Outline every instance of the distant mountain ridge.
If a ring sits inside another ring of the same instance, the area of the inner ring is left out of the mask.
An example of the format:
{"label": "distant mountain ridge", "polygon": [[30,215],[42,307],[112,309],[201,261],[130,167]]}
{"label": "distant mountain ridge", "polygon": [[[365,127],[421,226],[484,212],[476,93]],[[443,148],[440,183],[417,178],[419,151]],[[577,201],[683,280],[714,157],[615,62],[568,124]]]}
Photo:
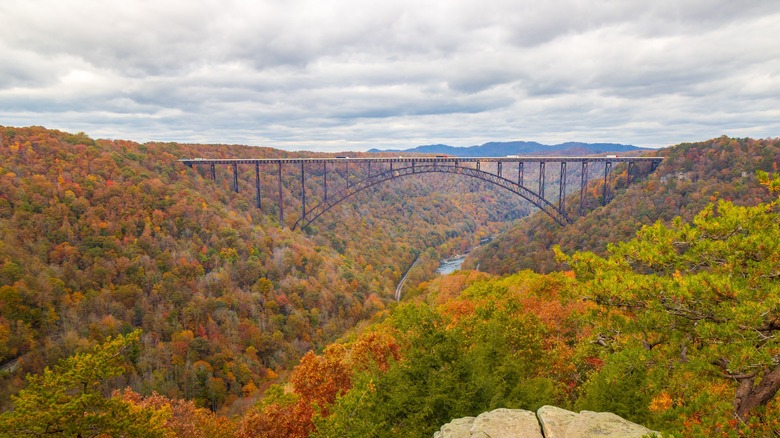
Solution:
{"label": "distant mountain ridge", "polygon": [[520,141],[512,141],[510,142],[489,142],[478,146],[458,147],[441,144],[425,145],[403,150],[399,149],[384,150],[374,149],[369,150],[368,153],[387,152],[442,154],[461,157],[481,157],[515,155],[545,155],[556,154],[561,155],[596,154],[610,152],[624,152],[642,150],[652,150],[647,148],[642,148],[632,145],[612,143],[597,143],[569,142],[553,145],[547,145],[536,142]]}

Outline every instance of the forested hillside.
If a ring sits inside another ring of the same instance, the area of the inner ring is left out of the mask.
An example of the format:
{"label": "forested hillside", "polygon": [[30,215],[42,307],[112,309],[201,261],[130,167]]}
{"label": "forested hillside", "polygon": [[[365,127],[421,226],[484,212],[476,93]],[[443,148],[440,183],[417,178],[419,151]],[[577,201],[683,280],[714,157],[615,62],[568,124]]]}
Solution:
{"label": "forested hillside", "polygon": [[526,271],[499,278],[475,271],[461,272],[430,282],[425,298],[396,307],[385,320],[345,343],[330,345],[321,355],[307,354],[295,370],[287,388],[275,387],[270,397],[247,413],[238,427],[240,436],[341,437],[388,436],[430,436],[441,425],[456,417],[471,416],[500,407],[534,410],[547,403],[575,410],[609,411],[675,436],[775,436],[780,430],[778,341],[780,285],[780,177],[761,177],[773,201],[746,208],[724,200],[706,205],[690,222],[677,218],[668,226],[660,223],[645,228],[629,241],[612,245],[604,259],[590,252],[558,253],[559,260],[572,270],[544,275]]}
{"label": "forested hillside", "polygon": [[[428,436],[447,420],[502,407],[534,410],[542,405],[613,412],[654,429],[682,436],[770,436],[780,431],[778,332],[780,328],[780,177],[744,168],[776,170],[778,141],[719,139],[662,150],[670,159],[635,187],[625,187],[625,174],[614,179],[618,196],[607,208],[598,208],[568,229],[547,226],[549,221],[536,215],[518,226],[538,225],[526,246],[551,247],[550,261],[538,270],[563,269],[546,275],[525,270],[504,277],[468,270],[417,285],[407,302],[395,306],[391,288],[416,248],[438,245],[446,251],[473,244],[478,221],[495,230],[495,213],[460,205],[471,196],[501,208],[506,201],[478,188],[464,198],[429,180],[409,180],[344,205],[309,235],[278,227],[273,216],[260,213],[240,194],[174,164],[178,156],[207,156],[209,152],[276,154],[280,152],[250,148],[101,141],[39,128],[3,128],[0,174],[0,329],[4,387],[14,406],[0,415],[0,436],[75,434],[184,437]],[[396,205],[397,216],[371,205],[374,196]],[[582,241],[602,254],[565,249]],[[605,242],[623,234],[632,236],[603,250]],[[637,233],[630,227],[661,218]],[[426,249],[422,256],[435,261],[436,249]],[[458,181],[447,181],[454,190],[465,190]],[[589,197],[598,199],[598,182]],[[553,249],[555,238],[566,244]]]}
{"label": "forested hillside", "polygon": [[[741,139],[722,137],[702,142],[681,144],[659,150],[650,155],[666,157],[654,172],[630,185],[626,184],[625,166],[616,167],[617,176],[613,180],[610,192],[616,194],[613,201],[604,207],[599,206],[603,187],[603,179],[592,180],[588,192],[588,206],[597,207],[568,227],[561,227],[544,215],[531,215],[487,245],[472,253],[464,266],[499,274],[512,273],[526,268],[545,273],[560,269],[562,265],[555,261],[552,246],[560,244],[564,251],[587,250],[603,254],[608,243],[629,240],[644,225],[648,225],[658,220],[667,221],[678,215],[688,221],[709,202],[715,199],[731,200],[739,205],[754,205],[772,197],[756,183],[755,171],[776,171],[780,165],[780,139]],[[579,193],[568,197],[569,215],[576,218],[575,206],[579,206]]]}
{"label": "forested hillside", "polygon": [[[422,265],[431,273],[439,256],[460,252],[475,245],[480,237],[497,232],[507,218],[518,218],[525,210],[513,195],[484,188],[480,183],[437,176],[402,179],[363,193],[320,218],[308,235],[277,226],[278,208],[268,202],[261,213],[253,205],[253,175],[245,170],[238,195],[230,191],[228,170],[220,167],[215,182],[175,162],[182,157],[233,158],[295,156],[278,150],[240,146],[157,143],[140,144],[121,140],[93,140],[87,136],[44,129],[0,127],[0,366],[0,406],[9,407],[9,395],[21,389],[25,373],[35,373],[76,352],[85,352],[109,337],[142,329],[129,369],[103,390],[130,386],[140,393],[194,400],[198,406],[219,410],[254,395],[299,360],[306,351],[322,347],[353,327],[392,305],[395,284],[418,252],[428,261]],[[293,174],[284,176],[288,199],[295,199]],[[276,188],[275,175],[263,175],[263,187]],[[297,205],[290,203],[288,217],[295,217]]]}

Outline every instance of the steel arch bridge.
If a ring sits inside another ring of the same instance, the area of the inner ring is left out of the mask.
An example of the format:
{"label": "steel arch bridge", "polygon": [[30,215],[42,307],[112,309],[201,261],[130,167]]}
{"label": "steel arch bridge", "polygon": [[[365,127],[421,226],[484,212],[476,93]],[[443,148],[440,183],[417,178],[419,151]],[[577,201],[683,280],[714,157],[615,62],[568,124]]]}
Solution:
{"label": "steel arch bridge", "polygon": [[[284,212],[283,167],[298,167],[300,173],[301,213],[290,229],[305,228],[335,206],[357,193],[387,181],[408,176],[429,173],[445,173],[461,175],[485,181],[510,191],[530,202],[560,225],[565,226],[573,221],[566,213],[565,202],[568,164],[580,164],[580,216],[583,212],[586,186],[595,167],[603,165],[603,205],[609,202],[609,185],[610,171],[614,163],[628,162],[627,174],[629,184],[640,171],[636,165],[644,162],[652,172],[664,158],[656,157],[523,157],[517,156],[472,158],[437,156],[438,157],[320,158],[247,159],[223,159],[185,158],[178,161],[189,167],[207,166],[212,180],[216,180],[216,165],[232,167],[232,190],[239,192],[239,177],[238,166],[252,165],[255,169],[255,198],[257,208],[262,208],[261,197],[261,167],[266,173],[269,167],[277,174],[279,222],[284,227]],[[548,164],[557,164],[561,167],[557,175],[558,195],[557,205],[545,196],[545,169]],[[322,195],[314,206],[307,210],[307,169],[311,186],[313,179]],[[333,174],[342,179],[340,188],[328,194],[328,176],[329,166],[333,185]],[[536,192],[526,185],[526,172],[538,180]],[[483,169],[482,164],[492,165],[492,169]],[[511,172],[516,171],[513,179],[508,177]],[[595,169],[595,173],[600,174],[600,169]],[[527,166],[533,163],[539,166]]]}

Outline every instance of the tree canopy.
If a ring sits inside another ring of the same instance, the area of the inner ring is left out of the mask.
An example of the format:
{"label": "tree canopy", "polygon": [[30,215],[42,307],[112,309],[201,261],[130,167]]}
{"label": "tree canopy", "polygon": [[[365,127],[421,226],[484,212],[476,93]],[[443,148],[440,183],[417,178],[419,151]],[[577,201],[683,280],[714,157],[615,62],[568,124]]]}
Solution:
{"label": "tree canopy", "polygon": [[28,375],[28,386],[12,397],[14,410],[0,414],[0,436],[18,437],[23,436],[87,436],[144,437],[163,436],[162,430],[153,428],[150,422],[155,412],[149,409],[134,409],[132,405],[117,397],[106,397],[106,380],[122,375],[125,371],[124,365],[129,348],[139,340],[140,330],[125,335],[120,335],[94,348],[93,352],[77,354],[66,359],[52,369],[47,367],[41,375]]}
{"label": "tree canopy", "polygon": [[[574,269],[584,296],[600,305],[598,318],[599,342],[609,348],[610,355],[605,356],[616,374],[639,366],[645,390],[657,396],[655,409],[672,411],[690,418],[708,417],[710,431],[728,429],[722,422],[724,416],[733,426],[757,423],[765,411],[780,387],[780,204],[780,199],[750,207],[738,206],[723,200],[708,205],[688,224],[677,218],[667,225],[660,222],[643,228],[632,241],[609,246],[606,258],[587,252],[567,256],[558,251],[559,258]],[[760,172],[764,185],[776,191],[780,180]],[[712,415],[713,410],[722,412],[722,416]]]}

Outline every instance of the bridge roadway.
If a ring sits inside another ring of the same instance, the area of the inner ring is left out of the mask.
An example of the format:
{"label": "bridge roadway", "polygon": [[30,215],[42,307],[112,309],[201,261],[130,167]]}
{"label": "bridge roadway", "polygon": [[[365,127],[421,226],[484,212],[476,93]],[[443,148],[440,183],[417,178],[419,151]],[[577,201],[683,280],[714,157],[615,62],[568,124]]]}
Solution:
{"label": "bridge roadway", "polygon": [[576,163],[589,162],[639,162],[658,163],[664,159],[660,157],[622,157],[618,156],[610,157],[538,156],[496,157],[448,157],[361,157],[335,158],[331,157],[313,158],[258,158],[216,159],[194,158],[184,158],[177,160],[188,166],[204,164],[226,165],[239,164],[275,164],[280,163],[285,164],[350,162],[363,163],[373,162],[380,163],[410,163],[414,162],[423,163],[461,163],[510,162],[514,163],[521,162],[572,162]]}
{"label": "bridge roadway", "polygon": [[[615,155],[580,157],[565,156],[454,157],[450,156],[346,157],[248,158],[223,159],[183,158],[177,161],[191,168],[202,165],[209,166],[211,179],[216,180],[216,165],[226,165],[232,167],[232,187],[235,192],[239,192],[238,175],[238,165],[253,165],[255,169],[256,206],[261,209],[260,169],[272,164],[277,170],[278,188],[279,224],[284,227],[283,165],[298,165],[300,169],[301,201],[301,215],[291,228],[305,227],[339,203],[360,191],[389,180],[409,175],[433,172],[458,174],[483,180],[502,187],[526,199],[561,225],[573,222],[566,213],[565,202],[567,174],[567,163],[580,163],[581,169],[579,214],[583,215],[589,164],[604,164],[603,204],[609,201],[609,176],[613,163],[628,163],[627,176],[629,185],[638,172],[637,167],[638,163],[649,163],[651,173],[664,158],[658,157],[622,157]],[[559,163],[558,183],[559,189],[557,206],[545,197],[545,167],[547,163]],[[307,210],[306,201],[306,180],[307,169],[322,177],[322,196],[319,203]],[[346,186],[328,196],[328,164],[343,165],[346,173]],[[525,163],[538,163],[538,190],[533,190],[524,183]],[[506,163],[515,163],[516,177],[508,177],[509,169],[503,168]],[[495,163],[493,172],[480,167],[482,163]],[[350,175],[352,163],[358,168],[353,176],[356,181],[352,183]],[[387,163],[380,167],[371,165]],[[317,169],[314,164],[322,164]],[[359,172],[367,166],[367,171]]]}

